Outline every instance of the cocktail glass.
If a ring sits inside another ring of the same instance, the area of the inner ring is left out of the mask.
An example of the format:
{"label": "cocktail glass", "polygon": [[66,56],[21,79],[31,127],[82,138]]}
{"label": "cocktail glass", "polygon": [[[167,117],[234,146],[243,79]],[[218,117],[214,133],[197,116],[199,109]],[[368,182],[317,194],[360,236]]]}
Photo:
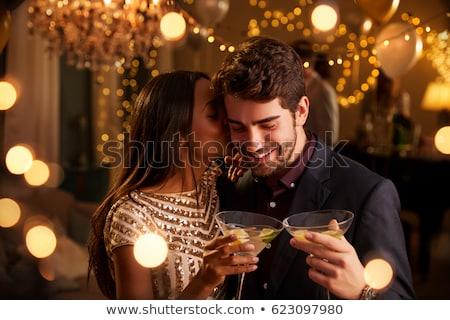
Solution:
{"label": "cocktail glass", "polygon": [[[233,234],[237,235],[238,239],[229,245],[235,245],[243,243],[253,244],[256,250],[249,252],[240,252],[239,255],[249,255],[256,256],[265,248],[270,248],[270,242],[283,230],[283,225],[281,221],[267,215],[244,211],[223,211],[216,214],[216,220],[223,234],[228,235]],[[245,272],[239,276],[239,283],[236,297],[237,301],[241,299],[243,283],[245,276]]]}
{"label": "cocktail glass", "polygon": [[[349,228],[355,215],[350,211],[337,209],[325,209],[323,210],[319,210],[297,213],[288,217],[283,220],[283,226],[295,239],[302,241],[310,241],[305,238],[305,234],[309,231],[316,232],[329,235],[339,239],[343,237],[343,236]],[[326,292],[328,299],[330,298],[329,291]]]}

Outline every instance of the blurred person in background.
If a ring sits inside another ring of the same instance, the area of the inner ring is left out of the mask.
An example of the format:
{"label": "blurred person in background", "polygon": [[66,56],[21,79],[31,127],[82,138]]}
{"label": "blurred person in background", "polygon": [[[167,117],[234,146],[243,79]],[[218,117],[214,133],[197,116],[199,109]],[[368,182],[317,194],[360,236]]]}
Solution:
{"label": "blurred person in background", "polygon": [[320,55],[314,53],[311,43],[305,40],[299,40],[292,43],[291,45],[302,60],[304,71],[304,79],[306,87],[306,93],[310,102],[310,109],[305,128],[317,134],[321,139],[325,141],[327,145],[332,147],[339,140],[339,108],[335,89],[330,84],[325,77],[330,77],[328,61],[322,54]]}

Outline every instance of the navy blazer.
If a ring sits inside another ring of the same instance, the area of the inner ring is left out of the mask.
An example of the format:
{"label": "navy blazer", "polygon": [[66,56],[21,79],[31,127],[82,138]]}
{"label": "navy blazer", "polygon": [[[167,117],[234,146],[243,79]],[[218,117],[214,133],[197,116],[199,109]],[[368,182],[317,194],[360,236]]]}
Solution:
{"label": "navy blazer", "polygon": [[[415,295],[412,282],[412,276],[400,216],[400,202],[397,190],[392,182],[350,159],[326,147],[322,140],[318,140],[316,148],[308,165],[296,185],[294,199],[290,205],[289,214],[318,209],[343,209],[351,211],[355,214],[354,220],[345,237],[354,247],[363,265],[374,258],[383,258],[390,263],[394,271],[394,277],[390,286],[378,295],[378,299],[414,299]],[[326,299],[326,293],[324,289],[310,280],[307,274],[306,254],[289,245],[290,235],[285,230],[273,241],[278,241],[274,258],[270,261],[269,280],[264,286],[257,282],[258,272],[262,272],[261,267],[255,272],[247,274],[244,282],[243,299]],[[238,210],[255,211],[254,181],[249,171],[234,185],[224,177],[219,178],[218,189],[222,210]],[[264,255],[264,250],[260,255],[260,266]],[[230,287],[237,282],[230,278]]]}

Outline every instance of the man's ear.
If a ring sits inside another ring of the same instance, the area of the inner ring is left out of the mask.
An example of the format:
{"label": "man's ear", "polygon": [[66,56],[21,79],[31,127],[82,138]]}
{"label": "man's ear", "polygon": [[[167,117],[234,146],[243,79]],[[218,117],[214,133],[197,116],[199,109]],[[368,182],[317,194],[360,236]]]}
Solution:
{"label": "man's ear", "polygon": [[309,112],[309,100],[306,96],[302,96],[299,101],[297,105],[297,110],[295,113],[295,124],[298,126],[303,126],[306,122]]}

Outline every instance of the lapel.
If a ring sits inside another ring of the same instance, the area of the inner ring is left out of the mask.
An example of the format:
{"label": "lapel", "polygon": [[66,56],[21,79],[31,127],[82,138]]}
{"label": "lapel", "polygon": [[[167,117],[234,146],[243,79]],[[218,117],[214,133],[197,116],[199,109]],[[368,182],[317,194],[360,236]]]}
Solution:
{"label": "lapel", "polygon": [[[329,195],[330,191],[323,183],[330,178],[331,167],[324,165],[313,167],[308,167],[303,173],[296,188],[294,199],[289,210],[289,214],[299,213],[305,211],[321,209]],[[271,295],[275,297],[279,288],[283,281],[287,276],[292,264],[299,253],[298,250],[290,246],[289,241],[291,237],[287,231],[283,230],[280,236],[279,246],[272,262],[272,270],[276,270],[276,272],[271,272],[270,279]],[[320,148],[315,150],[309,163],[332,163],[325,161],[331,159],[332,150],[325,148]]]}

